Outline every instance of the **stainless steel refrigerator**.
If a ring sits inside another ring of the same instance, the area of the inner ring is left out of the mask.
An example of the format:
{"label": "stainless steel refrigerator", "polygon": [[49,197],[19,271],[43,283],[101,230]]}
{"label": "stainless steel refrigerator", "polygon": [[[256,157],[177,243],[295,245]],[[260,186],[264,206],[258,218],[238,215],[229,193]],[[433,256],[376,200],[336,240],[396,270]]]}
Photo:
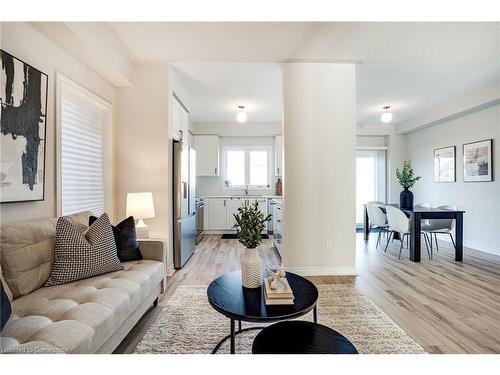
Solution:
{"label": "stainless steel refrigerator", "polygon": [[194,252],[195,248],[196,230],[196,206],[195,202],[196,166],[196,151],[181,141],[174,141],[173,142],[173,232],[174,266],[178,269],[184,265]]}

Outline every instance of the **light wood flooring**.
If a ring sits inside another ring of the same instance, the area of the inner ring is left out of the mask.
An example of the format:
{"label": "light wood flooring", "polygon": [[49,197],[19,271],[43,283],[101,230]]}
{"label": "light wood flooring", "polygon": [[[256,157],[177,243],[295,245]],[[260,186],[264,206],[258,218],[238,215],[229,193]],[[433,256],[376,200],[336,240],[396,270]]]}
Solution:
{"label": "light wood flooring", "polygon": [[[408,249],[403,249],[402,260],[398,260],[399,242],[395,241],[389,245],[387,253],[383,253],[383,245],[375,248],[376,234],[372,234],[369,243],[365,244],[360,233],[356,235],[357,245],[357,267],[359,275],[355,277],[330,276],[310,277],[315,284],[351,283],[376,304],[411,337],[431,353],[500,353],[500,257],[464,248],[464,262],[455,262],[450,242],[440,241],[440,251],[435,253],[433,259],[429,260],[424,248],[421,263],[414,263],[408,260]],[[239,258],[243,248],[236,240],[221,240],[219,235],[209,235],[199,244],[195,253],[185,266],[168,279],[166,293],[162,296],[159,305],[164,306],[179,285],[207,285],[215,278],[223,273],[239,269]],[[146,314],[117,349],[117,353],[131,353],[161,309],[155,307]],[[272,240],[264,240],[260,253],[266,268],[280,264],[280,258],[272,244]]]}

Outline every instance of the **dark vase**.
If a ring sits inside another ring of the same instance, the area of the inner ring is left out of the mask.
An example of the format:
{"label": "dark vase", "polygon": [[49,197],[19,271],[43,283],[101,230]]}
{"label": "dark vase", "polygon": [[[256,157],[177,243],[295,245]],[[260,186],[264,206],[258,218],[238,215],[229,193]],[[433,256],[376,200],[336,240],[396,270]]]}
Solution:
{"label": "dark vase", "polygon": [[400,209],[413,209],[413,194],[408,188],[404,188],[404,189],[400,194],[400,204],[399,202]]}

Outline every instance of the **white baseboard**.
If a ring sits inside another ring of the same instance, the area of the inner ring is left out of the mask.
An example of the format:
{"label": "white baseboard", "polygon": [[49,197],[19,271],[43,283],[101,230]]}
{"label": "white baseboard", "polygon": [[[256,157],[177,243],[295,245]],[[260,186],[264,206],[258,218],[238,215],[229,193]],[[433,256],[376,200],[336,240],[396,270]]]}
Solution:
{"label": "white baseboard", "polygon": [[[472,241],[464,240],[463,242],[463,246],[466,247],[483,252],[495,255],[500,255],[500,249],[495,248],[491,246],[476,241]],[[451,240],[448,235],[444,236],[439,236],[438,234],[438,240],[447,242],[451,244]]]}
{"label": "white baseboard", "polygon": [[359,275],[355,267],[287,267],[285,264],[285,270],[303,276],[354,276]]}

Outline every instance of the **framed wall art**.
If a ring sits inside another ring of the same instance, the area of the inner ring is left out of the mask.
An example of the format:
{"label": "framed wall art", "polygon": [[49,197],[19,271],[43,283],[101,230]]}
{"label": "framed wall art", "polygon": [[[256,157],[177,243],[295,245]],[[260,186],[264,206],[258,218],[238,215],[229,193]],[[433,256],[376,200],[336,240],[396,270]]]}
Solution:
{"label": "framed wall art", "polygon": [[0,83],[0,122],[1,126],[0,139],[1,158],[0,165],[0,191],[1,203],[44,200],[44,188],[46,133],[47,98],[48,84],[48,76],[44,73],[0,49],[1,58]]}
{"label": "framed wall art", "polygon": [[465,182],[488,182],[493,181],[492,150],[492,139],[489,139],[481,141],[465,144],[463,146],[463,157],[464,179]]}
{"label": "framed wall art", "polygon": [[456,149],[454,145],[449,147],[441,148],[434,150],[434,182],[456,182]]}

